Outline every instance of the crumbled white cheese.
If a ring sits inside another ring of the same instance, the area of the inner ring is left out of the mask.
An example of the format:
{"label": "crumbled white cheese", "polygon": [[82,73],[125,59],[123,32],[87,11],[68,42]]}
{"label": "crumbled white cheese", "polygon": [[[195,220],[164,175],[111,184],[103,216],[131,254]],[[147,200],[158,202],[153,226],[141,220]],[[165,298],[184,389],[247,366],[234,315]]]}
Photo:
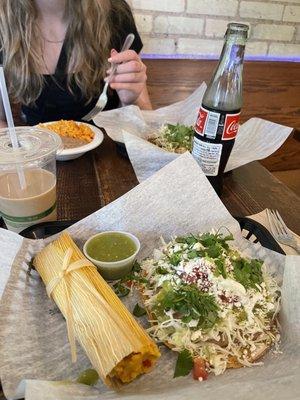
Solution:
{"label": "crumbled white cheese", "polygon": [[194,250],[199,251],[205,248],[204,247],[200,242],[199,242],[198,242],[194,244],[192,248]]}

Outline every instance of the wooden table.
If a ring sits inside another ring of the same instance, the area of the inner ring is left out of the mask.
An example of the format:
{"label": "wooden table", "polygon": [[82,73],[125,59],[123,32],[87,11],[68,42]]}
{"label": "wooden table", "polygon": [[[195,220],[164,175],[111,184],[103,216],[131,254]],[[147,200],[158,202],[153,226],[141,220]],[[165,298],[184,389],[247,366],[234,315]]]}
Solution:
{"label": "wooden table", "polygon": [[[58,163],[58,214],[60,219],[81,219],[119,197],[138,184],[130,162],[118,155],[114,143],[106,136],[104,143],[99,148],[77,160],[62,163]],[[242,116],[243,121],[256,116],[300,129],[300,64],[294,63],[248,62],[245,66],[244,106]],[[252,163],[234,171],[226,176],[222,200],[230,212],[236,216],[245,216],[259,212],[268,207],[278,209],[288,224],[295,232],[300,233],[300,199],[258,163]],[[170,60],[144,60],[148,68],[148,86],[154,109],[186,98],[203,80],[208,81],[216,65],[216,61]],[[300,136],[296,128],[295,133],[275,156],[278,165],[284,163],[293,169],[300,168],[299,162]]]}
{"label": "wooden table", "polygon": [[[115,144],[106,136],[103,144],[97,149],[76,160],[58,163],[57,167],[58,177],[58,218],[66,220],[81,219],[119,197],[138,184],[130,162],[117,154]],[[260,211],[267,207],[278,209],[291,229],[300,234],[300,199],[290,190],[274,177],[259,163],[255,162],[234,170],[225,177],[224,192],[221,199],[233,216],[246,216]],[[5,399],[0,386],[0,400]]]}
{"label": "wooden table", "polygon": [[[76,160],[58,163],[58,218],[66,220],[81,219],[123,195],[138,184],[135,174],[129,161],[118,154],[114,142],[106,136],[103,144],[97,149]],[[291,229],[300,234],[300,199],[289,189],[274,177],[259,163],[255,162],[235,170],[227,175],[224,182],[224,189],[221,199],[232,215],[237,216],[245,216],[260,212],[266,208],[277,208]]]}
{"label": "wooden table", "polygon": [[[58,182],[57,186],[58,198],[58,218],[64,220],[75,220],[83,218],[121,196],[138,184],[135,174],[129,161],[118,154],[114,143],[106,136],[103,144],[97,149],[76,160],[57,163]],[[300,198],[273,176],[257,161],[237,169],[226,175],[224,182],[224,191],[221,199],[232,215],[237,216],[245,216],[260,212],[266,208],[277,208],[288,225],[296,233],[300,234]],[[254,115],[292,126],[300,129],[300,99],[298,95],[300,86],[299,64],[289,65],[290,71],[288,75],[285,63],[274,63],[270,70],[270,63],[248,63],[248,70],[246,65],[245,74],[248,79],[246,86],[246,95],[243,119],[245,120]],[[150,77],[149,82],[149,88],[154,107],[165,105],[184,98],[188,95],[204,80],[208,79],[216,62],[211,61],[197,62],[184,60],[160,61],[156,60],[147,62]],[[289,148],[293,155],[298,142],[297,135],[295,141],[293,136],[291,144],[284,148],[288,155]],[[280,81],[274,81],[276,74],[283,77]],[[0,400],[5,400],[0,387]],[[286,100],[286,109],[282,106]],[[263,86],[263,90],[258,89]],[[293,85],[288,84],[292,81]]]}
{"label": "wooden table", "polygon": [[[244,104],[241,117],[242,122],[254,116],[263,118],[295,128],[294,133],[275,154],[262,161],[269,170],[279,170],[300,169],[300,63],[276,62],[246,62],[244,68]],[[63,219],[81,219],[124,194],[138,183],[129,162],[118,155],[113,143],[106,137],[103,145],[79,159],[58,164],[58,218]],[[226,177],[222,200],[232,214],[243,216],[258,212],[267,207],[279,209],[286,221],[292,229],[300,233],[300,202],[298,197],[257,163],[253,163],[236,170]],[[217,62],[205,60],[145,60],[148,70],[148,87],[154,109],[186,98],[203,81],[209,81]],[[15,108],[15,120],[19,120],[19,110]]]}

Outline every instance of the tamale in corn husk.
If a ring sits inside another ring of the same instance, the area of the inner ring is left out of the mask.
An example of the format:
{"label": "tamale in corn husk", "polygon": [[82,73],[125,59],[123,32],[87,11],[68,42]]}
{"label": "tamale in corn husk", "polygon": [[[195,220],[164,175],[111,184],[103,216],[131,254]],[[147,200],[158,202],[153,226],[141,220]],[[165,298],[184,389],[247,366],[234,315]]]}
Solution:
{"label": "tamale in corn husk", "polygon": [[73,360],[75,356],[75,337],[82,346],[94,367],[103,381],[111,386],[119,382],[130,382],[138,376],[151,370],[160,354],[158,348],[145,331],[137,322],[96,269],[84,256],[67,233],[63,233],[60,237],[42,250],[35,258],[33,263],[47,288],[47,292],[53,299],[66,319]]}

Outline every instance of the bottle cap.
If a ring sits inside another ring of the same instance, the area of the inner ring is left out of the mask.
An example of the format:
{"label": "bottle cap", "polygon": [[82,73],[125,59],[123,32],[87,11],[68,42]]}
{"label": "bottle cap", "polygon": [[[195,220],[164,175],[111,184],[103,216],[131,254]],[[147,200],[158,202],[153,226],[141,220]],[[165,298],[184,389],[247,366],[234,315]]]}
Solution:
{"label": "bottle cap", "polygon": [[249,26],[245,24],[235,23],[229,23],[227,26],[227,30],[225,34],[225,37],[231,35],[240,35],[246,38],[246,40],[248,36]]}

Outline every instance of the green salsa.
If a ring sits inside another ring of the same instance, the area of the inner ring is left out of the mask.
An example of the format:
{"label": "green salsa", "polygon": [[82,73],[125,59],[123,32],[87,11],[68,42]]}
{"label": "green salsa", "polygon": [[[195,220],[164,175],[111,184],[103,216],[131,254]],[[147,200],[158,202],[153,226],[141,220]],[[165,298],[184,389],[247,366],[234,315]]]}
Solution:
{"label": "green salsa", "polygon": [[119,233],[105,233],[94,238],[90,240],[87,246],[86,250],[89,256],[98,261],[109,262],[113,262],[122,260],[126,259],[131,256],[135,253],[137,249],[136,245],[132,239],[125,234]]}
{"label": "green salsa", "polygon": [[99,378],[99,376],[96,370],[92,369],[87,369],[81,373],[77,379],[77,382],[83,384],[93,386],[98,382]]}

